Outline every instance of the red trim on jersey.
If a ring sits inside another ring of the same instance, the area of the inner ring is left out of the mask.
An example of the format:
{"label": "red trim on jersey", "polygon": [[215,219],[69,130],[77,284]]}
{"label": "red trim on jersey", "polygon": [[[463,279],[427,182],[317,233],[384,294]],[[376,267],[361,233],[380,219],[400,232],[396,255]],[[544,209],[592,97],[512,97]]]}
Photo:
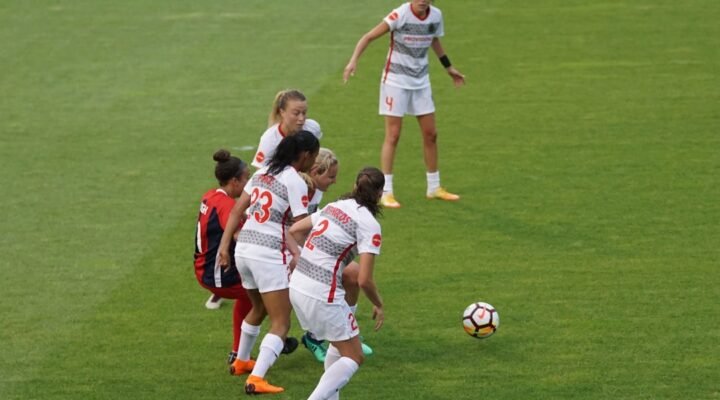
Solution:
{"label": "red trim on jersey", "polygon": [[278,131],[283,138],[287,136],[286,135],[283,131],[282,129],[282,125],[280,122],[278,125]]}
{"label": "red trim on jersey", "polygon": [[288,207],[288,208],[285,213],[284,212],[283,219],[281,225],[282,240],[281,247],[281,251],[283,262],[283,264],[287,264],[286,253],[286,248],[287,250],[285,239],[285,225],[289,215],[290,215],[290,207]]}
{"label": "red trim on jersey", "polygon": [[388,75],[391,61],[392,54],[394,49],[394,32],[391,32],[390,37],[390,48],[386,64],[383,78],[382,82],[385,83],[386,80]]}
{"label": "red trim on jersey", "polygon": [[335,293],[337,285],[337,273],[339,269],[340,264],[347,255],[352,248],[356,245],[356,241],[343,250],[343,251],[340,255],[334,267],[332,280],[331,287],[328,298],[328,303],[333,303]]}
{"label": "red trim on jersey", "polygon": [[431,8],[432,7],[428,6],[427,11],[424,17],[421,17],[416,13],[411,4],[410,7],[411,11],[415,17],[421,21],[423,21],[428,18],[429,14],[430,15]]}

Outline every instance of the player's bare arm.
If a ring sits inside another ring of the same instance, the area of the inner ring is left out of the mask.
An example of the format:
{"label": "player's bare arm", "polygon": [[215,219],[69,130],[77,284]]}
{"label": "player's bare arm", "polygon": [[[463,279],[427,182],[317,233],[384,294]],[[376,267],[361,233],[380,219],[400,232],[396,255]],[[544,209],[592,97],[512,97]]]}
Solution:
{"label": "player's bare arm", "polygon": [[375,331],[379,330],[383,326],[384,318],[383,303],[374,281],[373,276],[374,263],[375,255],[371,253],[362,253],[360,256],[360,268],[358,280],[358,284],[373,305],[373,314],[372,316],[375,321]]}
{"label": "player's bare arm", "polygon": [[[451,65],[444,67],[453,80],[455,86],[459,87],[465,84],[465,76],[453,66]],[[439,59],[443,60],[447,60],[448,65],[449,64],[449,60],[443,48],[439,38],[435,37],[432,42],[431,46],[433,50]]]}
{"label": "player's bare arm", "polygon": [[361,55],[371,42],[389,32],[389,26],[383,21],[376,26],[371,30],[361,37],[356,46],[350,60],[344,70],[343,75],[343,80],[346,84],[349,78],[349,77],[354,75],[357,65],[357,63]]}
{"label": "player's bare arm", "polygon": [[218,264],[223,268],[227,268],[230,264],[229,246],[234,234],[245,217],[245,212],[250,203],[250,197],[244,190],[243,192],[231,211],[219,246],[218,255]]}

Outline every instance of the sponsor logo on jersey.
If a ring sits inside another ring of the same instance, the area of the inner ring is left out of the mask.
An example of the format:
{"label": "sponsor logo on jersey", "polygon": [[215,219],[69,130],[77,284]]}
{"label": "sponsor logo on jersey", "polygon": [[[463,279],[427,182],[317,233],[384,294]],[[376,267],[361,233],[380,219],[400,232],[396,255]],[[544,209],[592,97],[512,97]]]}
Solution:
{"label": "sponsor logo on jersey", "polygon": [[387,17],[391,20],[394,21],[398,19],[398,17],[399,17],[397,12],[393,12]]}
{"label": "sponsor logo on jersey", "polygon": [[264,153],[261,151],[259,151],[256,155],[255,160],[260,163],[262,163],[264,161],[265,157]]}
{"label": "sponsor logo on jersey", "polygon": [[302,196],[301,201],[304,207],[307,207],[309,202],[308,197],[309,196]]}
{"label": "sponsor logo on jersey", "polygon": [[378,247],[380,247],[382,240],[381,235],[379,234],[375,234],[372,238],[372,242],[373,246]]}

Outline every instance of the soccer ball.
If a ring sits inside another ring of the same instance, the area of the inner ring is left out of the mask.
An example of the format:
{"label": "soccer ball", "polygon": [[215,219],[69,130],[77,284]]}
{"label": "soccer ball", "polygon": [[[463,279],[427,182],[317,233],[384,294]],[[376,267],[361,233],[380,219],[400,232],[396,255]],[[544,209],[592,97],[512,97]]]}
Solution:
{"label": "soccer ball", "polygon": [[482,302],[475,302],[477,303],[470,304],[464,311],[462,320],[465,331],[470,335],[476,338],[486,338],[490,336],[495,332],[499,325],[499,314],[492,305]]}

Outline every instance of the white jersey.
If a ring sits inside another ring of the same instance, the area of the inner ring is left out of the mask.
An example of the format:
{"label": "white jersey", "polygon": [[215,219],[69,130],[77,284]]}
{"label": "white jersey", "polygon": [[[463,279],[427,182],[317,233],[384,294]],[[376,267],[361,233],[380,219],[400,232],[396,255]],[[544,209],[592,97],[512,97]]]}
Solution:
{"label": "white jersey", "polygon": [[316,189],[312,199],[310,199],[308,206],[308,214],[312,214],[314,213],[318,210],[320,202],[321,202],[324,192],[321,191]]}
{"label": "white jersey", "polygon": [[[282,131],[280,124],[276,123],[266,130],[261,137],[255,157],[253,158],[252,165],[257,168],[261,168],[267,166],[270,160],[275,153],[278,145],[286,135],[286,133]],[[320,126],[318,122],[308,118],[303,127],[303,129],[311,132],[319,141],[323,134]]]}
{"label": "white jersey", "polygon": [[267,175],[267,167],[256,171],[243,190],[250,195],[251,204],[248,210],[248,217],[240,232],[235,249],[235,256],[278,264],[287,264],[291,258],[285,242],[286,234],[286,228],[292,223],[292,215],[299,216],[307,213],[308,198],[307,193],[307,185],[294,168],[289,166],[276,176]]}
{"label": "white jersey", "polygon": [[367,208],[361,206],[353,199],[346,199],[330,203],[319,212],[311,215],[313,228],[302,250],[300,258],[289,283],[291,288],[308,296],[330,303],[343,302],[345,292],[342,283],[342,274],[345,267],[359,254],[368,253],[379,254],[382,240],[380,225]]}
{"label": "white jersey", "polygon": [[257,168],[261,168],[267,166],[270,160],[275,153],[278,145],[286,135],[281,129],[279,124],[276,123],[267,129],[263,134],[260,139],[257,151],[251,165]]}
{"label": "white jersey", "polygon": [[442,15],[439,9],[431,5],[425,18],[421,19],[412,11],[410,1],[393,10],[383,21],[390,27],[390,47],[382,77],[382,83],[406,89],[421,89],[430,86],[429,74],[428,51],[434,38],[443,36],[444,32]]}

